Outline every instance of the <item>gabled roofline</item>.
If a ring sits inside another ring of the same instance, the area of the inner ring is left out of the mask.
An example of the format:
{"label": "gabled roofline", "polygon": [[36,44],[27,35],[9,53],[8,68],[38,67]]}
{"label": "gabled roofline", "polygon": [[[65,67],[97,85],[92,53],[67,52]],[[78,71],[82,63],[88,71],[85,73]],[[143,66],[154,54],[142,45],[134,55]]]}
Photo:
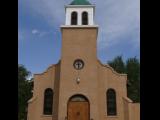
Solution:
{"label": "gabled roofline", "polygon": [[54,67],[59,64],[60,64],[61,60],[59,60],[57,64],[51,64],[44,72],[40,73],[36,73],[33,75],[42,75],[48,72],[50,68]]}
{"label": "gabled roofline", "polygon": [[126,76],[127,78],[127,74],[121,73],[116,72],[110,65],[106,64],[102,64],[100,60],[98,59],[97,58],[98,63],[104,67],[106,67],[110,69],[113,73],[119,76]]}

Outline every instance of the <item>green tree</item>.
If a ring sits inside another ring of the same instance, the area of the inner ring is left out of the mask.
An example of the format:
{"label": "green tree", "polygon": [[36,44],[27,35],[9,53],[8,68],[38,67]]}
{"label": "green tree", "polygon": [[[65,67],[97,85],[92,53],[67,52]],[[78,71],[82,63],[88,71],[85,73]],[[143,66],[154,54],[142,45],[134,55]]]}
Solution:
{"label": "green tree", "polygon": [[31,82],[27,79],[30,75],[31,73],[22,65],[18,65],[18,120],[25,120],[26,118],[27,100],[28,101],[30,99],[32,95],[31,91],[33,86],[33,83]]}
{"label": "green tree", "polygon": [[108,61],[108,64],[113,68],[115,68],[113,69],[119,73],[125,73],[126,72],[125,68],[125,64],[122,58],[122,56],[119,56],[115,57],[112,61]]}
{"label": "green tree", "polygon": [[113,59],[113,60],[108,62],[108,63],[113,69],[119,73],[126,73],[128,78],[127,85],[127,94],[130,99],[134,101],[132,102],[140,102],[140,65],[139,61],[136,57],[127,59],[127,61],[125,62],[122,57],[123,56],[118,56]]}
{"label": "green tree", "polygon": [[127,87],[128,91],[128,97],[130,98],[135,102],[140,102],[140,65],[139,60],[135,57],[133,58],[129,58],[126,63],[127,74],[128,78],[128,83]]}

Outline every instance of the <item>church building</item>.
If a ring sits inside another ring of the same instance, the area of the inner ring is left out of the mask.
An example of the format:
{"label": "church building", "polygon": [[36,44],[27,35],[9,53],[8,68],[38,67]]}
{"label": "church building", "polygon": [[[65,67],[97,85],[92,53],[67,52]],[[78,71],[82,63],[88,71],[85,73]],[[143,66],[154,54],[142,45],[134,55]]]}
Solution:
{"label": "church building", "polygon": [[73,0],[70,4],[65,6],[65,14],[66,16],[65,25],[61,25],[62,43],[61,58],[58,63],[50,66],[48,68],[45,72],[38,74],[34,74],[34,83],[33,94],[32,98],[28,102],[28,111],[27,120],[140,120],[140,103],[133,103],[127,96],[127,75],[117,73],[113,68],[106,64],[102,64],[100,60],[98,60],[97,55],[97,42],[98,30],[99,26],[94,23],[95,10],[95,6],[86,0]]}

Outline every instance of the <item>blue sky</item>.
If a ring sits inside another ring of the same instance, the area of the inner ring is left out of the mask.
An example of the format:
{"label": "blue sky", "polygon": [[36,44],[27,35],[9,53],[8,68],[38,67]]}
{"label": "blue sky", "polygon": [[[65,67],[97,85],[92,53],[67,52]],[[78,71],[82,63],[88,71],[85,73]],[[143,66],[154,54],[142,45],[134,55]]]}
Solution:
{"label": "blue sky", "polygon": [[[50,65],[55,64],[60,60],[61,56],[61,38],[60,25],[63,25],[65,22],[65,12],[64,5],[68,5],[73,0],[18,0],[18,44],[18,63],[25,65],[26,68],[33,73],[41,73],[45,71]],[[113,59],[116,55],[122,55],[124,59],[131,57],[137,56],[137,58],[140,58],[140,0],[87,0],[91,3],[96,5],[95,22],[99,26],[99,30],[97,42],[97,53],[98,53],[97,57],[104,63],[108,61]]]}

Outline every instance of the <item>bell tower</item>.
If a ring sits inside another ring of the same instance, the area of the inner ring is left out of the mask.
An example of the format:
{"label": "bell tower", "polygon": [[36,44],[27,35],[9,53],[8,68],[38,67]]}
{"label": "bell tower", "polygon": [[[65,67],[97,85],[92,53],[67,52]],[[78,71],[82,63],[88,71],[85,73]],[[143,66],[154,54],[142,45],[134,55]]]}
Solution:
{"label": "bell tower", "polygon": [[[95,90],[97,86],[97,44],[98,26],[94,24],[95,5],[93,5],[89,2],[86,0],[75,0],[70,3],[70,4],[65,6],[65,25],[61,25],[62,42],[61,59],[61,68],[60,66],[61,71],[60,78],[59,99],[59,104],[58,119],[61,120],[65,118],[66,116],[68,119],[67,113],[68,109],[67,104],[69,98],[74,95],[79,94],[85,95],[91,97],[87,100],[96,102],[96,101],[98,97],[94,94],[93,94],[92,90]],[[96,115],[98,112],[98,107],[96,103],[94,106],[90,106],[90,116],[94,117],[96,120]],[[91,84],[88,87],[87,84]]]}
{"label": "bell tower", "polygon": [[90,4],[88,1],[84,0],[75,0],[69,5],[65,6],[66,17],[66,21],[65,24],[68,25],[91,25],[89,26],[94,25],[94,12],[95,6]]}
{"label": "bell tower", "polygon": [[94,22],[95,9],[95,5],[93,5],[89,2],[86,0],[75,0],[70,3],[70,4],[65,6],[65,25],[63,25],[61,26],[62,38],[62,61],[63,59],[67,59],[69,58],[64,58],[69,55],[71,57],[88,57],[92,55],[93,58],[96,59],[97,51],[97,43],[98,27]]}

